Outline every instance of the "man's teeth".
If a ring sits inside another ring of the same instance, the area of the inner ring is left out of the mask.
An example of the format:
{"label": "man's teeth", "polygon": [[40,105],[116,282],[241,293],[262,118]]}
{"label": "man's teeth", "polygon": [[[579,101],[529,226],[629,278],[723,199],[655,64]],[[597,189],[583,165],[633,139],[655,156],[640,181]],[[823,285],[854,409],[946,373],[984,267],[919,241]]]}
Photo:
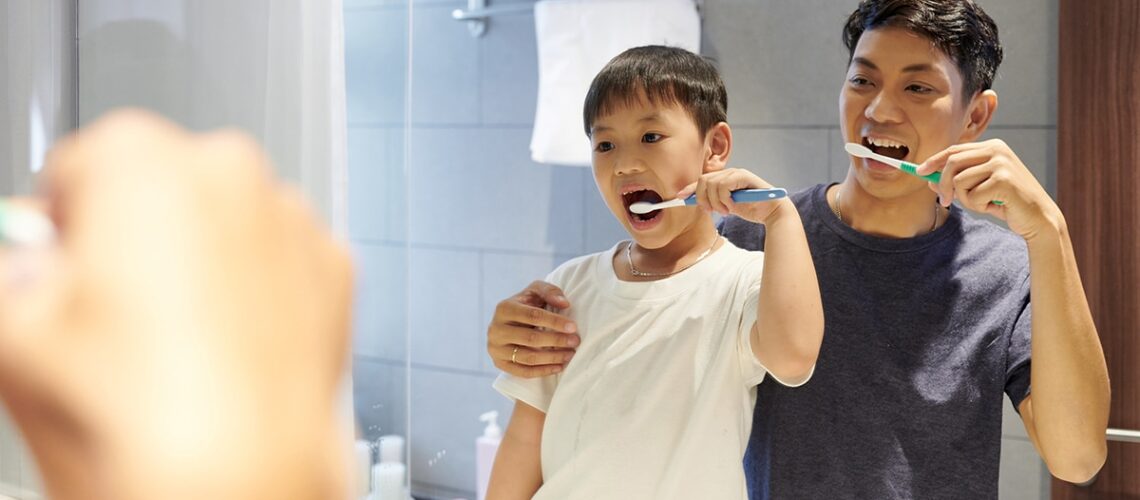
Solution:
{"label": "man's teeth", "polygon": [[887,139],[871,138],[867,138],[868,142],[872,145],[880,147],[884,147],[899,148],[906,147],[906,145],[899,142],[894,141]]}

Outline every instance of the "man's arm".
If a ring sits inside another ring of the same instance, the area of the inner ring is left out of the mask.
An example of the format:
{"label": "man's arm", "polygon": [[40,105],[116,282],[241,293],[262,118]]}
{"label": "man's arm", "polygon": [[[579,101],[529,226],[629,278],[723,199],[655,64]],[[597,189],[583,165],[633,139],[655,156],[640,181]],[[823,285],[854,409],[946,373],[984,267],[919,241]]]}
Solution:
{"label": "man's arm", "polygon": [[559,287],[542,281],[534,281],[522,291],[498,304],[488,330],[487,351],[495,366],[506,373],[523,378],[533,378],[559,373],[572,357],[580,341],[575,324],[567,317],[544,309],[548,305],[564,310],[571,306]]}
{"label": "man's arm", "polygon": [[530,499],[542,484],[541,465],[540,461],[541,439],[546,414],[520,401],[516,401],[512,416],[496,455],[486,498],[492,500]]}
{"label": "man's arm", "polygon": [[918,171],[921,176],[941,169],[941,183],[932,186],[947,206],[956,197],[965,208],[999,217],[1027,242],[1030,268],[1030,290],[1033,306],[1031,352],[1031,395],[1018,406],[1028,434],[1054,476],[1070,482],[1081,483],[1093,478],[1106,459],[1106,433],[1110,398],[1109,380],[1103,353],[1080,278],[1066,223],[1061,211],[1025,166],[1004,142],[996,140],[956,145],[929,158]]}

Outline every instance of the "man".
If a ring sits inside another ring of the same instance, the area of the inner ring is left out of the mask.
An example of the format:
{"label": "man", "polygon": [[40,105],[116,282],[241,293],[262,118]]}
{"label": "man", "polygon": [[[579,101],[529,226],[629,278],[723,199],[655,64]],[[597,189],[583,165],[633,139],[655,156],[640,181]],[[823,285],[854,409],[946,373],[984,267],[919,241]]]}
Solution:
{"label": "man", "polygon": [[[847,21],[843,37],[851,58],[839,98],[843,138],[889,156],[921,164],[922,175],[941,170],[941,182],[932,184],[875,161],[853,158],[845,181],[835,186],[820,185],[795,195],[819,277],[827,326],[813,381],[793,392],[772,383],[760,383],[751,440],[744,460],[751,498],[997,498],[1003,391],[1019,411],[1028,434],[1055,477],[1079,484],[1093,477],[1105,460],[1109,387],[1104,358],[1083,291],[1063,215],[1018,157],[1000,139],[978,143],[998,105],[997,95],[990,87],[1002,56],[996,25],[970,0],[864,0]],[[575,326],[544,307],[570,308],[558,289],[538,281],[519,294],[500,303],[488,332],[488,351],[500,369],[523,377],[557,373],[573,354]],[[764,228],[729,217],[720,232],[741,248],[761,250],[764,243]],[[994,215],[1008,223],[1008,231],[963,213],[964,209]]]}

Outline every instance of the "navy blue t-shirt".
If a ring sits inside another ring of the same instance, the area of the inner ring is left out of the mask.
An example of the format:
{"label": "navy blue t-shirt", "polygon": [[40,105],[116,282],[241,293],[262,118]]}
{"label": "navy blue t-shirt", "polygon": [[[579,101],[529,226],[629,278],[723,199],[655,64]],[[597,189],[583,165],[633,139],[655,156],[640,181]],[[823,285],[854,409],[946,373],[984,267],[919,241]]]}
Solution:
{"label": "navy blue t-shirt", "polygon": [[[826,325],[820,353],[812,379],[800,388],[788,388],[770,380],[760,383],[752,433],[744,461],[751,499],[794,499],[997,498],[1003,403],[1004,392],[1016,408],[1029,393],[1031,315],[1027,248],[1023,239],[1005,229],[952,208],[946,223],[931,233],[907,239],[887,239],[860,234],[837,218],[826,202],[827,185],[819,185],[792,196],[801,215],[819,280]],[[722,222],[721,233],[742,249],[761,250],[765,240],[762,226],[731,216]]]}

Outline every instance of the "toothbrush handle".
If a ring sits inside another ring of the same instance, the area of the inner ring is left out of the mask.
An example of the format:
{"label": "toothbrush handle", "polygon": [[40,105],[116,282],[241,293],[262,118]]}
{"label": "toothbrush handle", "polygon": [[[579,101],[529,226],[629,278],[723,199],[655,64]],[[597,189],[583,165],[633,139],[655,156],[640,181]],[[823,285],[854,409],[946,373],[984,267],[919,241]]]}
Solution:
{"label": "toothbrush handle", "polygon": [[[786,197],[788,192],[783,188],[769,188],[767,189],[745,189],[733,191],[731,195],[734,202],[742,203],[770,201]],[[685,205],[697,205],[695,194],[685,199]]]}
{"label": "toothbrush handle", "polygon": [[[917,175],[917,165],[906,162],[900,162],[900,167],[903,171],[935,183],[939,183],[941,179],[941,171],[936,171],[930,174],[923,176]],[[1004,204],[1004,202],[997,200],[991,200],[992,204],[1000,206]]]}
{"label": "toothbrush handle", "polygon": [[908,173],[938,184],[941,179],[941,171],[936,171],[930,174],[924,175],[917,175],[917,165],[906,162],[900,162],[900,169]]}

